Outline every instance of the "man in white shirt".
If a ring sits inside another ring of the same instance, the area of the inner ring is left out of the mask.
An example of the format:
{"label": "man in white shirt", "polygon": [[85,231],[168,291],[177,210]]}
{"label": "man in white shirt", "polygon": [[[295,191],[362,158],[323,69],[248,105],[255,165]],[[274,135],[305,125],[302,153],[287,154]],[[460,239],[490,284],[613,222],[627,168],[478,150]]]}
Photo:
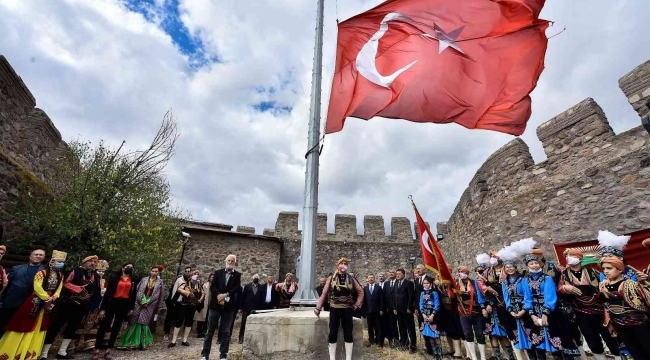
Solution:
{"label": "man in white shirt", "polygon": [[275,281],[273,275],[267,275],[266,278],[266,283],[261,286],[260,290],[262,292],[264,299],[262,306],[263,311],[264,310],[277,309],[278,294],[275,288]]}

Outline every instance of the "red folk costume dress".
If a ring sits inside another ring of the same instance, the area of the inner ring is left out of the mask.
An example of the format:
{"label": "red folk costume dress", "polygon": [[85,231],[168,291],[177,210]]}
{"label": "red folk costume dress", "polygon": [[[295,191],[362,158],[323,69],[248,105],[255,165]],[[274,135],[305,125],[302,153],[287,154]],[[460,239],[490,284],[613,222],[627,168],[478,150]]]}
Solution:
{"label": "red folk costume dress", "polygon": [[62,273],[52,269],[45,269],[36,273],[34,277],[34,293],[25,300],[6,327],[6,332],[0,341],[0,360],[28,360],[37,359],[42,350],[46,333],[50,323],[53,303],[44,301],[53,296],[59,296],[62,288]]}

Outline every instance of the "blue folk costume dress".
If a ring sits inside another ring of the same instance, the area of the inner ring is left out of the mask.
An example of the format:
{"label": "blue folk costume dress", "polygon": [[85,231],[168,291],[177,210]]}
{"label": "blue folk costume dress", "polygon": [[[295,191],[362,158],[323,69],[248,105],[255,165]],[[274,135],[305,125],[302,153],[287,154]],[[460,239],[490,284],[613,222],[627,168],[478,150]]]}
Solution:
{"label": "blue folk costume dress", "polygon": [[[521,277],[518,272],[513,279],[509,275],[502,283],[502,289],[506,306],[508,312],[518,313],[524,309],[524,300],[526,291],[530,288],[526,277]],[[523,318],[515,319],[514,326],[508,329],[509,334],[512,344],[516,349],[525,350],[531,349],[532,345],[529,338],[532,320],[524,314]]]}
{"label": "blue folk costume dress", "polygon": [[563,325],[564,319],[558,308],[556,308],[557,296],[555,284],[552,278],[542,272],[532,273],[529,271],[527,274],[528,290],[524,292],[524,308],[531,317],[536,315],[540,320],[544,314],[547,316],[549,327],[542,327],[537,323],[531,322],[530,340],[533,347],[552,353],[556,353],[560,352],[569,357],[581,356],[572,336],[571,328]]}
{"label": "blue folk costume dress", "polygon": [[503,267],[498,271],[495,266],[491,266],[487,271],[483,285],[481,280],[479,280],[479,286],[484,285],[489,287],[496,291],[499,295],[491,295],[484,291],[483,295],[486,301],[486,305],[490,305],[492,308],[489,318],[485,325],[485,331],[486,335],[501,337],[512,337],[512,335],[507,332],[508,322],[513,323],[510,320],[511,316],[507,312],[502,291],[501,280],[502,276],[505,272]]}
{"label": "blue folk costume dress", "polygon": [[[424,288],[420,296],[419,307],[420,312],[428,317],[432,314],[437,314],[440,310],[440,298],[437,292],[431,289],[427,290]],[[436,319],[441,318],[434,315],[434,319],[432,323],[426,322],[422,322],[420,329],[422,335],[432,338],[440,338],[441,334],[438,328]]]}

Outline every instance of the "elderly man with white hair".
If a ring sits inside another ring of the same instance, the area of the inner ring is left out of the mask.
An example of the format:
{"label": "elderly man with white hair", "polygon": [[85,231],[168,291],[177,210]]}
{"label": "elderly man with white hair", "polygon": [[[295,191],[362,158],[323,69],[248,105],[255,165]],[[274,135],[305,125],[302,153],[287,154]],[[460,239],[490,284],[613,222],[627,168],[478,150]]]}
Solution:
{"label": "elderly man with white hair", "polygon": [[[236,256],[231,254],[226,257],[225,262],[225,267],[215,271],[210,290],[211,296],[207,318],[208,324],[208,331],[204,340],[203,349],[201,355],[203,360],[208,360],[210,354],[213,337],[217,328],[220,328],[218,336],[220,343],[220,359],[227,359],[231,329],[230,325],[234,319],[237,307],[234,301],[235,294],[241,291],[241,273],[234,270],[236,260]],[[224,326],[219,326],[220,319]]]}

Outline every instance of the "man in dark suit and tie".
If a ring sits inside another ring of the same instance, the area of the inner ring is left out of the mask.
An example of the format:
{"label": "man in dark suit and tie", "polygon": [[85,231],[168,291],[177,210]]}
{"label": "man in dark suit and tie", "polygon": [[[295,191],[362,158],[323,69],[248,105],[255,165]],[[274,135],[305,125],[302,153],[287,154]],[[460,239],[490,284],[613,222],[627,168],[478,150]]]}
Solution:
{"label": "man in dark suit and tie", "polygon": [[260,289],[262,298],[261,309],[266,310],[277,309],[279,300],[279,295],[275,287],[276,283],[275,283],[273,274],[266,277],[266,283],[262,285]]}
{"label": "man in dark suit and tie", "polygon": [[364,305],[367,323],[369,341],[371,345],[378,345],[383,348],[383,339],[381,333],[382,331],[380,321],[380,316],[384,314],[383,292],[380,286],[375,283],[374,275],[370,274],[367,278],[367,284],[364,288]]}
{"label": "man in dark suit and tie", "polygon": [[243,343],[246,324],[247,317],[251,314],[252,311],[261,309],[263,298],[262,299],[261,285],[259,285],[259,275],[255,274],[253,277],[252,283],[247,284],[242,291],[239,307],[242,316],[239,335],[239,344]]}
{"label": "man in dark suit and tie", "polygon": [[376,284],[382,289],[383,309],[383,315],[380,315],[380,322],[381,330],[379,340],[379,345],[383,347],[385,337],[389,339],[389,346],[392,338],[390,325],[389,320],[389,313],[388,309],[389,304],[386,298],[388,294],[387,293],[390,287],[390,282],[386,280],[385,274],[382,272],[378,274],[378,278],[379,282]]}
{"label": "man in dark suit and tie", "polygon": [[410,353],[416,353],[416,337],[413,313],[414,295],[414,288],[413,283],[405,278],[405,273],[404,269],[398,269],[396,275],[397,279],[394,288],[394,300],[395,306],[394,315],[396,313],[399,330],[399,337],[402,350],[407,350],[410,346]]}
{"label": "man in dark suit and tie", "polygon": [[[241,291],[241,274],[233,269],[237,259],[235,255],[227,255],[225,262],[225,269],[220,269],[215,271],[215,275],[211,284],[211,299],[209,305],[207,320],[208,322],[208,331],[204,341],[201,360],[208,360],[215,331],[219,327],[220,353],[220,359],[227,359],[231,329],[229,325],[232,323],[237,308],[234,299],[235,294]],[[220,319],[223,326],[218,326]]]}
{"label": "man in dark suit and tie", "polygon": [[386,333],[389,343],[392,348],[396,347],[399,340],[399,335],[397,323],[397,317],[394,298],[395,286],[397,285],[396,270],[392,269],[389,272],[389,278],[386,285],[384,285],[388,288],[384,292],[384,301],[387,313],[388,313],[388,329],[389,329]]}
{"label": "man in dark suit and tie", "polygon": [[[415,310],[415,313],[418,319],[418,329],[424,321],[422,315],[419,311],[420,295],[423,290],[422,282],[426,279],[433,285],[433,279],[426,274],[425,266],[422,264],[418,264],[416,268],[417,273],[414,282],[414,293],[413,306]],[[431,337],[424,336],[425,345],[427,354],[433,355],[433,352],[431,344]]]}

